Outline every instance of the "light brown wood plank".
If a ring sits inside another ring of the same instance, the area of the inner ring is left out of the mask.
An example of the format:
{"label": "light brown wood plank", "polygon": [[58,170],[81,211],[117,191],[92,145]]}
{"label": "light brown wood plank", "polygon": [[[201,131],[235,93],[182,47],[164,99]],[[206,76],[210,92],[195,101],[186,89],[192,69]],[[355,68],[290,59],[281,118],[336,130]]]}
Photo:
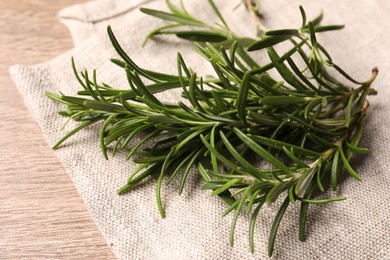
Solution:
{"label": "light brown wood plank", "polygon": [[0,259],[114,259],[113,253],[105,241],[85,207],[70,179],[54,154],[46,142],[42,133],[25,106],[21,97],[9,76],[8,67],[16,63],[25,64],[33,64],[47,61],[73,47],[70,34],[57,18],[57,12],[67,6],[86,1],[68,0],[0,0],[0,138]]}

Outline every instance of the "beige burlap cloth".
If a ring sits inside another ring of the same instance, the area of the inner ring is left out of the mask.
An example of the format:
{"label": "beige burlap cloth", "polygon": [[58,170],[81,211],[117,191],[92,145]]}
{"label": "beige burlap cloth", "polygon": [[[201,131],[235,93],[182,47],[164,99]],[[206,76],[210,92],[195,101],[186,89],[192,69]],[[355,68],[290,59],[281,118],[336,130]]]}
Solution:
{"label": "beige burlap cloth", "polygon": [[[273,259],[390,259],[390,253],[390,134],[390,78],[388,73],[390,66],[390,37],[388,31],[390,27],[390,5],[387,0],[302,1],[290,0],[263,0],[263,7],[266,24],[269,28],[298,27],[300,23],[299,4],[303,4],[309,16],[314,17],[323,9],[325,13],[325,23],[344,23],[348,26],[341,32],[327,33],[320,37],[336,62],[357,78],[364,80],[369,78],[372,67],[378,66],[381,72],[374,86],[379,92],[379,96],[371,97],[364,145],[370,148],[370,154],[355,160],[354,164],[363,177],[363,182],[358,182],[351,178],[345,178],[337,192],[329,195],[347,196],[347,201],[310,207],[306,243],[299,242],[297,236],[297,218],[299,205],[290,206],[281,225],[276,243]],[[260,213],[255,230],[255,254],[250,253],[248,242],[248,232],[249,218],[243,214],[239,219],[233,248],[228,245],[228,234],[232,215],[220,217],[227,206],[217,198],[210,197],[209,192],[200,190],[201,181],[193,173],[182,196],[177,195],[177,183],[162,190],[167,219],[160,218],[155,201],[155,181],[146,182],[123,196],[116,195],[116,189],[125,183],[129,174],[135,166],[131,161],[126,162],[121,155],[107,161],[103,159],[98,143],[98,125],[79,133],[55,152],[71,177],[92,216],[117,257],[121,259],[266,259],[267,236],[278,207],[264,207]],[[74,95],[80,88],[72,74],[70,59],[74,55],[78,69],[97,69],[98,79],[113,86],[127,88],[123,71],[110,63],[109,58],[117,57],[105,33],[106,25],[110,24],[127,53],[140,65],[149,69],[174,73],[176,69],[176,51],[180,51],[190,66],[201,73],[206,73],[209,69],[200,58],[191,51],[191,44],[167,37],[152,40],[144,49],[140,46],[145,34],[163,22],[142,14],[138,9],[140,4],[153,8],[165,9],[164,1],[97,1],[68,8],[60,12],[60,18],[70,29],[77,47],[47,63],[31,66],[15,65],[10,70],[12,78],[51,145],[66,133],[60,129],[66,119],[57,114],[61,107],[43,95],[46,90]],[[253,34],[254,30],[243,6],[232,12],[239,0],[216,1],[235,31],[241,34]],[[193,13],[208,20],[214,19],[206,0],[184,2]],[[160,97],[168,100],[177,99],[177,93],[173,91]],[[70,130],[75,125],[71,124],[65,129]]]}

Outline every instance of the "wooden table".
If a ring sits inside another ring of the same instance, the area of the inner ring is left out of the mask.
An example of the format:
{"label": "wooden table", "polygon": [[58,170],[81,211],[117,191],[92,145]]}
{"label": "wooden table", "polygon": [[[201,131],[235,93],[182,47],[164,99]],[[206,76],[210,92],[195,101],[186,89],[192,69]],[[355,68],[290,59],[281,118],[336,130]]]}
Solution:
{"label": "wooden table", "polygon": [[47,61],[73,47],[71,37],[68,31],[59,21],[56,14],[61,8],[87,0],[0,0],[0,141],[0,259],[114,259],[113,253],[103,238],[81,200],[71,180],[46,142],[41,131],[29,112],[8,73],[8,66],[15,64],[33,64]]}

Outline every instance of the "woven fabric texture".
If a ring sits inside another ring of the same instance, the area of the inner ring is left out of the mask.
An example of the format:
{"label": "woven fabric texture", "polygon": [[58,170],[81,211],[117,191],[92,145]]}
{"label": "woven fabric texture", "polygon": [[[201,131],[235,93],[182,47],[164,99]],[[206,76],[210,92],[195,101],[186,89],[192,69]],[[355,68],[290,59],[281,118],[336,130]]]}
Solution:
{"label": "woven fabric texture", "polygon": [[[354,160],[353,164],[363,177],[361,183],[350,177],[344,178],[337,192],[329,192],[328,196],[347,196],[346,201],[310,207],[307,231],[307,241],[303,243],[297,239],[299,203],[293,205],[288,208],[279,230],[273,259],[385,259],[390,257],[390,177],[389,173],[390,139],[390,90],[388,86],[390,62],[390,37],[386,30],[390,27],[390,5],[387,0],[303,1],[264,0],[262,5],[266,26],[270,28],[297,28],[300,24],[299,3],[304,6],[309,17],[314,17],[323,9],[325,16],[324,23],[348,25],[343,31],[323,34],[318,39],[326,46],[336,62],[359,80],[369,79],[373,66],[379,66],[380,74],[373,86],[380,94],[369,98],[370,106],[366,131],[363,144],[370,149],[370,153]],[[255,229],[255,254],[250,253],[248,239],[249,216],[240,215],[237,225],[234,248],[229,246],[228,236],[232,215],[221,217],[227,205],[200,188],[202,181],[192,171],[182,196],[177,195],[178,182],[165,187],[162,192],[166,214],[166,219],[160,219],[155,200],[155,179],[145,182],[123,196],[118,196],[115,191],[124,184],[135,165],[120,154],[105,161],[98,144],[99,125],[80,132],[55,151],[77,188],[94,220],[116,255],[120,259],[268,259],[266,252],[268,234],[279,205],[265,207],[261,210]],[[142,4],[150,8],[166,9],[164,1],[97,1],[68,8],[60,12],[59,17],[70,29],[76,44],[75,48],[46,63],[31,66],[15,65],[10,70],[13,79],[31,112],[38,122],[51,146],[66,133],[59,128],[67,120],[56,113],[64,107],[44,97],[45,91],[74,95],[80,88],[72,72],[70,60],[73,55],[79,70],[97,70],[98,80],[120,88],[128,88],[123,70],[110,63],[109,59],[117,56],[105,32],[106,24],[111,24],[114,32],[125,50],[141,67],[171,73],[176,72],[176,52],[180,51],[190,67],[202,74],[210,73],[210,69],[200,57],[192,51],[192,44],[178,40],[173,37],[158,37],[141,48],[145,34],[163,22],[140,13],[138,6]],[[235,31],[240,34],[253,35],[254,29],[244,7],[233,10],[239,1],[221,1],[215,1]],[[208,21],[215,20],[206,0],[198,1],[184,1],[190,11]],[[158,96],[167,101],[180,99],[180,94],[176,90]],[[76,125],[71,122],[65,129],[69,131]]]}

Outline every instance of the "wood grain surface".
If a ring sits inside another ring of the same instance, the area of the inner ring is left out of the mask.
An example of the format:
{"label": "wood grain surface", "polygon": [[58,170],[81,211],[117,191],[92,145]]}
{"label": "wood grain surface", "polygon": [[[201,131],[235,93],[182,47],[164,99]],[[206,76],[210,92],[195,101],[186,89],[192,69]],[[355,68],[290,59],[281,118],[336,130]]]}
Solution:
{"label": "wood grain surface", "polygon": [[16,64],[33,64],[47,61],[73,47],[71,37],[68,31],[59,21],[57,17],[57,12],[64,7],[77,3],[85,2],[87,0],[0,0],[0,141],[0,259],[114,259],[112,251],[106,243],[84,205],[70,179],[54,154],[46,142],[41,131],[29,112],[16,88],[10,78],[8,71],[9,66]]}

